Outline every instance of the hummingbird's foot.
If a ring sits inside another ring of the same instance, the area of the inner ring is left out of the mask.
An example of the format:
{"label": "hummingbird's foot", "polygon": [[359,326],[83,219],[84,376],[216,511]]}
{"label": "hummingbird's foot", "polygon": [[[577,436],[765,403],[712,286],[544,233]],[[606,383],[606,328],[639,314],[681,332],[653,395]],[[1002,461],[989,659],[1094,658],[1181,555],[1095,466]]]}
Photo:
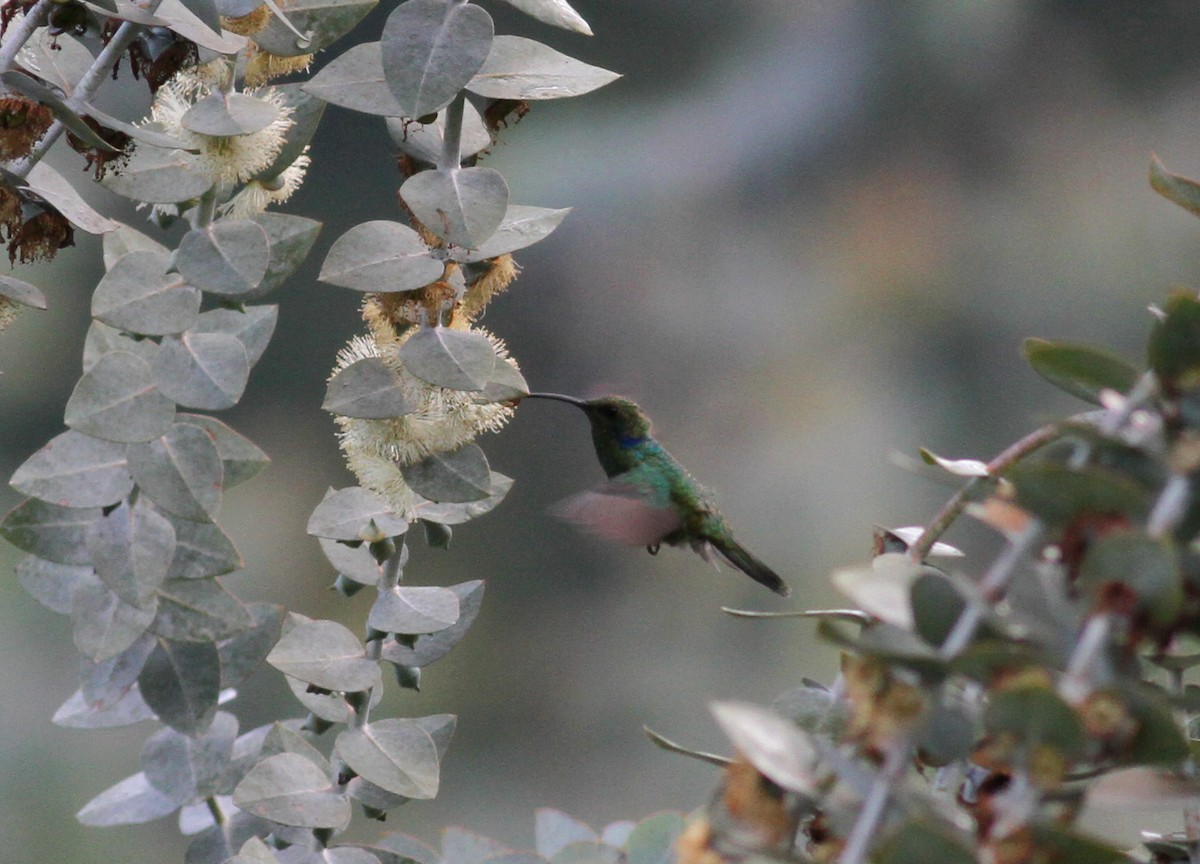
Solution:
{"label": "hummingbird's foot", "polygon": [[648,545],[646,548],[649,554],[653,555],[657,555],[659,551],[660,547],[660,543],[654,543],[656,544]]}

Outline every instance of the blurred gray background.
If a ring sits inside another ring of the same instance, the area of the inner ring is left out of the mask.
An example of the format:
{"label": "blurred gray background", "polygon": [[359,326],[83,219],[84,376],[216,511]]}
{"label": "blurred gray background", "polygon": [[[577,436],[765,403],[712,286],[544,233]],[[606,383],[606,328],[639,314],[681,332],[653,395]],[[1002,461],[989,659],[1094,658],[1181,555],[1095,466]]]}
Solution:
{"label": "blurred gray background", "polygon": [[[1200,176],[1200,6],[1180,0],[742,0],[576,0],[597,35],[591,39],[548,29],[488,0],[499,31],[531,36],[625,77],[583,99],[537,104],[486,161],[507,176],[515,202],[576,209],[554,236],[518,256],[525,273],[489,310],[484,324],[506,339],[534,388],[584,394],[619,391],[642,402],[671,448],[717,495],[744,543],[792,582],[795,598],[782,602],[738,574],[716,573],[689,552],[612,549],[545,515],[551,502],[600,480],[582,416],[563,404],[529,402],[505,432],[482,442],[494,466],[518,481],[502,508],[458,530],[449,553],[415,542],[406,578],[420,585],[486,578],[485,610],[463,644],[425,672],[422,691],[390,694],[384,713],[460,715],[437,801],[411,803],[353,836],[397,828],[435,843],[442,827],[456,823],[528,848],[536,806],[558,806],[594,824],[702,804],[715,778],[707,767],[654,749],[640,732],[643,723],[696,748],[725,749],[705,706],[714,697],[768,701],[804,676],[830,681],[837,653],[813,640],[811,623],[735,621],[720,605],[781,609],[837,604],[828,572],[868,557],[872,524],[903,525],[927,520],[949,490],[895,468],[890,456],[927,446],[946,455],[985,458],[1042,420],[1078,408],[1031,373],[1017,352],[1028,335],[1104,343],[1137,362],[1150,321],[1145,307],[1200,274],[1200,224],[1150,191],[1145,178],[1152,151],[1178,172]],[[238,542],[248,567],[229,581],[239,594],[360,627],[369,604],[365,594],[347,603],[328,590],[333,575],[303,525],[325,488],[349,485],[321,399],[336,350],[360,329],[357,294],[314,282],[328,244],[356,222],[398,217],[391,147],[381,121],[332,108],[314,147],[310,182],[285,209],[326,221],[309,266],[272,300],[281,304],[280,327],[239,408],[221,415],[271,454],[270,469],[226,497],[221,522]],[[77,827],[72,814],[94,795],[136,770],[147,727],[87,733],[56,728],[48,718],[78,685],[68,623],[27,598],[12,577],[0,580],[4,618],[0,631],[0,829],[7,862],[181,862],[183,844],[171,823],[103,830]],[[5,477],[61,427],[62,408],[78,375],[90,290],[99,276],[99,244],[82,237],[78,248],[26,276],[45,288],[52,309],[24,315],[0,340],[0,475]],[[237,704],[244,730],[286,711],[299,714],[277,675],[263,674]],[[358,39],[376,38],[390,4],[363,23]],[[984,554],[988,539],[957,528],[951,537]],[[0,571],[10,575],[19,553],[3,547]],[[19,497],[1,490],[5,510]]]}

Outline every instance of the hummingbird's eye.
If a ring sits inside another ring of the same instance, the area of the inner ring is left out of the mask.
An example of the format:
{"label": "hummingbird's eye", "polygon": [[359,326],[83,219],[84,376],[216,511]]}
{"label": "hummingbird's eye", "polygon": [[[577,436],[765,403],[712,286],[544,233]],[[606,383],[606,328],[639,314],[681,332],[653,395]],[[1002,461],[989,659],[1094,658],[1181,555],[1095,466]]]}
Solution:
{"label": "hummingbird's eye", "polygon": [[605,417],[611,419],[617,417],[618,413],[616,406],[610,405],[606,405],[601,408],[600,413]]}

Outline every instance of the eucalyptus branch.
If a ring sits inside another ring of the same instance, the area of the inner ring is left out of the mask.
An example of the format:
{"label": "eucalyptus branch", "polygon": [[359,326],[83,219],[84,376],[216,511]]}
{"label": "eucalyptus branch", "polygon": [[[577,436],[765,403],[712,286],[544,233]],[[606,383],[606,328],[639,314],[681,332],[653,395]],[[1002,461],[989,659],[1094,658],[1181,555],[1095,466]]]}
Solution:
{"label": "eucalyptus branch", "polygon": [[908,553],[911,560],[919,564],[927,557],[933,546],[961,514],[979,490],[996,482],[996,477],[1028,455],[1064,435],[1065,427],[1060,423],[1052,423],[1033,431],[1012,444],[994,457],[986,465],[988,475],[973,478],[962,486],[947,502],[933,518],[918,539],[911,546]]}
{"label": "eucalyptus branch", "polygon": [[838,864],[861,864],[865,861],[870,845],[884,812],[893,786],[900,778],[908,762],[911,748],[907,739],[902,742],[898,742],[889,751],[884,765],[876,776],[858,817],[849,834],[846,844]]}
{"label": "eucalyptus branch", "polygon": [[39,0],[24,16],[6,32],[4,42],[0,47],[0,74],[11,70],[15,63],[19,52],[42,24],[49,10],[54,4],[54,0]]}
{"label": "eucalyptus branch", "polygon": [[[71,95],[65,100],[68,107],[78,112],[88,104],[115,67],[120,58],[141,32],[143,25],[125,21],[120,26],[73,89]],[[35,146],[29,155],[15,163],[10,170],[21,177],[26,177],[33,166],[40,162],[65,131],[65,127],[60,120],[55,120]],[[153,15],[162,0],[151,0],[144,10]]]}
{"label": "eucalyptus branch", "polygon": [[460,92],[451,102],[446,109],[443,134],[442,149],[439,160],[438,168],[444,171],[457,170],[461,165],[461,149],[462,129],[466,97],[464,92]]}

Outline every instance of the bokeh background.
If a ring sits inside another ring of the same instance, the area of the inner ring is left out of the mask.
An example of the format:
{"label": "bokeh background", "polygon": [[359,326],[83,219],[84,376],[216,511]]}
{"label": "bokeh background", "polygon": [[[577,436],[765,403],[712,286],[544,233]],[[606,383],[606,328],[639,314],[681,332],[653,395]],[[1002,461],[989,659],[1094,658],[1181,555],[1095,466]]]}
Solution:
{"label": "bokeh background", "polygon": [[[705,704],[716,697],[768,701],[806,676],[829,682],[837,654],[814,640],[811,622],[743,622],[721,614],[721,605],[776,609],[837,604],[827,574],[868,557],[872,524],[908,525],[928,518],[949,490],[895,465],[922,445],[948,455],[985,458],[1044,419],[1078,408],[1026,368],[1017,349],[1027,335],[1098,342],[1138,361],[1154,301],[1200,277],[1200,224],[1149,191],[1145,171],[1152,151],[1178,172],[1200,176],[1200,5],[1180,0],[653,0],[576,0],[597,34],[592,40],[540,26],[489,0],[499,31],[528,35],[625,77],[587,98],[536,105],[487,160],[507,176],[516,202],[576,209],[552,238],[518,256],[525,273],[489,310],[485,324],[507,340],[533,387],[588,395],[615,390],[640,400],[675,453],[716,492],[742,540],[792,582],[795,598],[783,602],[730,571],[715,573],[692,554],[611,549],[545,515],[549,503],[600,480],[582,416],[560,403],[528,403],[505,432],[482,442],[496,468],[518,480],[502,508],[458,530],[448,553],[415,542],[406,578],[420,585],[486,578],[485,610],[464,643],[425,673],[422,692],[391,693],[384,711],[400,715],[459,714],[438,800],[410,804],[355,837],[397,828],[435,843],[442,827],[456,823],[528,848],[536,806],[557,806],[595,824],[702,804],[714,779],[708,767],[654,749],[641,734],[642,723],[699,749],[724,749]],[[240,406],[223,417],[258,442],[274,460],[265,474],[227,496],[221,522],[239,544],[248,568],[229,580],[240,594],[361,627],[369,599],[342,600],[327,589],[333,576],[303,524],[326,488],[349,485],[321,399],[336,350],[360,329],[356,294],[314,281],[328,244],[357,221],[397,217],[391,145],[380,121],[331,108],[314,147],[310,182],[286,209],[326,221],[310,265],[272,300],[281,304],[279,329]],[[78,827],[71,815],[99,791],[134,772],[148,727],[85,733],[53,727],[48,718],[78,684],[68,623],[27,598],[11,576],[18,552],[0,548],[0,829],[6,862],[181,862],[183,844],[172,824],[101,830]],[[100,274],[98,243],[81,244],[31,276],[50,296],[50,311],[25,314],[0,340],[0,475],[5,476],[57,431],[79,365],[90,291]],[[244,730],[297,707],[276,675],[262,674],[237,703]],[[376,38],[391,3],[364,22],[357,38]],[[959,528],[951,537],[984,554],[988,538]],[[5,510],[19,498],[1,490]]]}

